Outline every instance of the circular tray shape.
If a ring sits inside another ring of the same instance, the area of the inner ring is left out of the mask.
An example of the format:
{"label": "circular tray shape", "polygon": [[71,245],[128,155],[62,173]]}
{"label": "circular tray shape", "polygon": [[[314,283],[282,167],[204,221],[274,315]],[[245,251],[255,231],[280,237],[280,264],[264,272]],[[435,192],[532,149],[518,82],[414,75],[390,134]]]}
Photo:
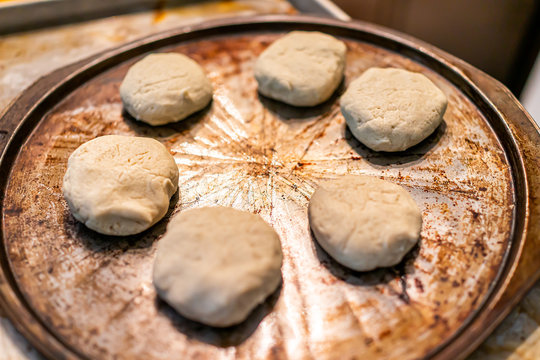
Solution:
{"label": "circular tray shape", "polygon": [[[513,247],[522,231],[516,206],[526,191],[515,184],[515,177],[523,171],[516,155],[507,155],[514,145],[502,119],[479,90],[444,61],[422,49],[400,45],[394,35],[387,37],[359,25],[300,18],[237,20],[213,26],[177,30],[145,39],[56,73],[56,85],[31,108],[7,148],[1,166],[10,179],[2,188],[3,301],[22,313],[15,322],[28,338],[50,357],[138,359],[202,358],[215,359],[305,359],[385,358],[408,359],[437,355],[454,342],[454,356],[471,347],[459,337],[479,314],[502,281],[506,259],[514,260]],[[215,329],[184,319],[158,298],[150,278],[156,247],[171,214],[185,209],[213,205],[228,206],[260,214],[280,235],[284,256],[281,287],[241,324],[227,329]],[[82,143],[105,134],[148,136],[161,141],[175,157],[180,171],[180,202],[176,196],[166,217],[147,232],[131,237],[109,237],[90,231],[72,217],[60,189],[69,155]],[[307,204],[317,182],[349,174],[373,175],[400,184],[410,192],[424,214],[420,244],[396,267],[363,273],[351,271],[335,262],[314,242],[307,219]],[[395,154],[371,152],[352,137],[339,110],[338,98],[349,82],[371,66],[402,68],[427,75],[450,99],[443,123],[429,138],[409,150]],[[293,29],[319,30],[338,36],[348,47],[345,81],[328,102],[314,108],[296,108],[259,96],[253,73],[254,60],[273,40]],[[204,110],[179,123],[155,128],[136,121],[123,111],[118,88],[129,67],[148,52],[181,52],[198,62],[206,71],[214,87],[213,102]]]}

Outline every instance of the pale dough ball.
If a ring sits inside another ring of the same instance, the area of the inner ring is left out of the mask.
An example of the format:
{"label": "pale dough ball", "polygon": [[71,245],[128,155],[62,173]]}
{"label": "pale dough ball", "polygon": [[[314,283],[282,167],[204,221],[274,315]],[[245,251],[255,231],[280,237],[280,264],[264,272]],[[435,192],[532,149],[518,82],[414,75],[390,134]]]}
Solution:
{"label": "pale dough ball", "polygon": [[258,83],[259,92],[268,97],[296,106],[311,106],[319,104],[330,98],[342,80],[345,66],[346,47],[344,43],[329,35],[318,32],[293,31],[276,41],[265,50],[256,61],[255,68],[255,77]]}
{"label": "pale dough ball", "polygon": [[81,145],[71,154],[63,181],[63,192],[73,216],[89,228],[103,234],[112,235],[130,235],[144,231],[161,219],[168,210],[170,198],[177,190],[179,173],[174,158],[162,144],[154,139],[139,137],[109,135],[96,138]]}
{"label": "pale dough ball", "polygon": [[381,267],[393,266],[400,262],[404,256],[418,241],[422,223],[421,212],[409,193],[399,185],[370,176],[349,176],[322,183],[316,190],[310,200],[308,214],[311,228],[319,244],[338,262],[356,271],[366,271]]}
{"label": "pale dough ball", "polygon": [[181,212],[170,221],[166,233],[159,242],[153,273],[153,281],[159,295],[179,313],[188,318],[211,326],[226,327],[242,322],[256,306],[262,302],[277,288],[281,281],[282,254],[278,235],[260,216],[226,207],[206,207]]}
{"label": "pale dough ball", "polygon": [[161,53],[157,54],[151,54],[134,64],[128,71],[120,87],[120,94],[126,110],[136,119],[152,125],[161,125],[182,120],[193,113],[202,109],[209,103],[212,97],[212,85],[202,69],[197,63],[186,56],[176,53]]}
{"label": "pale dough ball", "polygon": [[389,152],[402,151],[419,143],[427,137],[438,127],[441,122],[447,106],[447,99],[444,93],[427,78],[421,74],[393,68],[370,68],[351,83],[341,99],[341,110],[352,133],[357,139],[372,150]]}

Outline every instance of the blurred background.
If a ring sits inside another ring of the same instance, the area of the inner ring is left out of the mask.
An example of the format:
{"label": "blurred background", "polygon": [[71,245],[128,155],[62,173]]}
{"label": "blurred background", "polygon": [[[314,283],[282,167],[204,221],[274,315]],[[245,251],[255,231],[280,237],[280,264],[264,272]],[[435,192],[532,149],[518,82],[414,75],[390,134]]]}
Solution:
{"label": "blurred background", "polygon": [[540,119],[540,63],[537,59],[540,46],[540,1],[532,0],[439,0],[435,1],[425,0],[334,0],[336,4],[353,18],[383,25],[416,37],[434,45],[466,61],[489,74],[505,84],[522,102],[536,120]]}

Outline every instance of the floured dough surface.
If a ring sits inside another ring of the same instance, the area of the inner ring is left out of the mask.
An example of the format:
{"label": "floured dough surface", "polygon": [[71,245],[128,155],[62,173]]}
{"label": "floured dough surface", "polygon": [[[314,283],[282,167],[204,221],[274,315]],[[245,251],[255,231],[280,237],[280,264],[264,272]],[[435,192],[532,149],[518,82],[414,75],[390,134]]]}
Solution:
{"label": "floured dough surface", "polygon": [[421,212],[415,202],[406,190],[399,185],[373,177],[348,175],[338,179],[322,183],[311,197],[308,211],[310,226],[319,244],[338,262],[356,271],[367,271],[380,267],[393,266],[400,262],[406,253],[415,245],[419,238],[422,222]]}
{"label": "floured dough surface", "polygon": [[259,92],[268,97],[296,106],[311,106],[319,104],[330,98],[342,80],[345,67],[346,45],[332,36],[318,32],[293,31],[271,44],[258,58],[255,65],[255,77],[258,83]]}
{"label": "floured dough surface", "polygon": [[352,82],[340,100],[341,110],[352,133],[357,139],[372,150],[389,152],[402,151],[419,143],[427,137],[438,127],[441,122],[447,106],[447,99],[444,93],[424,75],[394,68],[370,68]]}
{"label": "floured dough surface", "polygon": [[225,207],[206,207],[184,211],[172,218],[167,228],[167,232],[159,242],[153,273],[153,281],[159,295],[170,305],[185,317],[211,326],[224,327],[242,322],[257,305],[262,302],[277,288],[281,281],[282,254],[279,237],[274,230],[257,215]]}
{"label": "floured dough surface", "polygon": [[152,125],[161,125],[178,121],[204,108],[210,101],[212,97],[212,86],[204,71],[195,61],[184,55],[176,53],[160,53],[158,54],[151,54],[134,64],[128,71],[120,87],[120,93],[125,109],[136,119]]}
{"label": "floured dough surface", "polygon": [[161,219],[168,210],[170,198],[177,190],[179,173],[174,158],[162,144],[154,139],[139,137],[109,135],[96,138],[81,145],[71,154],[63,181],[63,192],[73,216],[92,230],[109,235],[130,235],[144,231]]}

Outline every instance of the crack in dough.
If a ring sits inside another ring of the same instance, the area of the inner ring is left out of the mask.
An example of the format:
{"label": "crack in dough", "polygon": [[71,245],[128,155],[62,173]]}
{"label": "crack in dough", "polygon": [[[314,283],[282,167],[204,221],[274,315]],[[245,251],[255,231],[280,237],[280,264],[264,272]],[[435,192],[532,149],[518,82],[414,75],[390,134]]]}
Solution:
{"label": "crack in dough", "polygon": [[144,231],[161,219],[167,212],[171,196],[177,191],[179,172],[174,159],[163,145],[156,140],[148,138],[112,135],[97,138],[83,144],[71,154],[63,182],[63,193],[73,216],[91,229],[107,235],[130,235]]}
{"label": "crack in dough", "polygon": [[186,56],[176,53],[162,53],[160,54],[150,54],[132,66],[128,71],[120,87],[120,94],[126,111],[136,119],[152,125],[161,125],[179,121],[204,108],[210,101],[212,97],[212,86],[203,69],[194,61]]}
{"label": "crack in dough", "polygon": [[296,106],[313,106],[321,103],[330,98],[342,80],[345,67],[346,45],[332,36],[318,32],[293,31],[273,43],[260,55],[255,64],[254,74],[258,84],[258,89],[260,93],[271,98]]}
{"label": "crack in dough", "polygon": [[402,69],[386,68],[370,68],[352,82],[340,100],[341,110],[349,128],[354,136],[365,145],[375,151],[402,151],[419,143],[427,137],[438,127],[441,122],[447,106],[447,99],[445,94],[426,77],[422,74],[414,73]]}

